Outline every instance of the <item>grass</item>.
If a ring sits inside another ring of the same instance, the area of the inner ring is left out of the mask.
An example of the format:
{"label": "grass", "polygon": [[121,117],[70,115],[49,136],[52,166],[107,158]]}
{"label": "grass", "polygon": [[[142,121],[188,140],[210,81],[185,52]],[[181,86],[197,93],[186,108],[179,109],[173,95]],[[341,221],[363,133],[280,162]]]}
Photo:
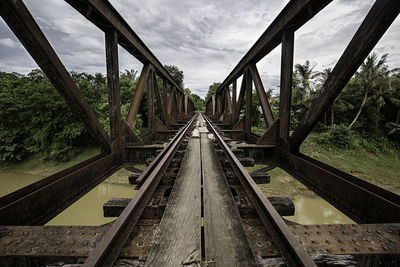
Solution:
{"label": "grass", "polygon": [[59,163],[48,161],[43,161],[38,155],[34,155],[20,162],[5,165],[1,167],[1,171],[5,172],[20,173],[28,174],[45,177],[55,173],[79,163],[100,153],[100,149],[93,147],[87,147],[82,150],[82,152],[77,155],[67,162],[59,162]]}
{"label": "grass", "polygon": [[400,194],[400,151],[393,149],[388,149],[384,152],[377,153],[377,154],[369,152],[363,149],[348,150],[337,148],[328,148],[319,144],[315,141],[319,134],[317,133],[311,133],[307,138],[301,147],[301,153],[302,153],[341,170],[351,174],[361,179],[365,180],[397,194]]}
{"label": "grass", "polygon": [[[68,162],[61,162],[57,163],[49,161],[43,161],[39,156],[33,156],[20,162],[16,163],[9,164],[1,167],[0,171],[2,172],[28,174],[30,175],[46,177],[79,163],[100,153],[100,149],[92,147],[83,148],[82,152],[77,155]],[[128,177],[131,172],[125,169],[120,169],[108,178],[105,182],[109,183],[120,184],[129,184]],[[147,167],[143,164],[139,164],[134,167],[143,170]]]}
{"label": "grass", "polygon": [[[390,191],[400,195],[400,151],[393,149],[388,149],[384,152],[377,153],[373,153],[360,148],[358,149],[348,150],[337,148],[329,148],[319,144],[315,141],[321,133],[311,133],[304,142],[301,147],[301,153],[302,153],[350,174]],[[279,168],[276,168],[268,172],[271,176],[271,184],[267,185],[261,185],[260,187],[264,193],[268,193],[268,195],[285,195],[292,196],[297,194],[295,193],[310,195],[313,193],[288,174]],[[245,168],[250,172],[266,166],[264,165],[257,165],[253,167]]]}
{"label": "grass", "polygon": [[[282,196],[293,197],[297,195],[304,195],[311,196],[315,195],[314,193],[301,183],[288,174],[283,170],[277,167],[267,172],[271,176],[270,184],[260,184],[259,186],[263,193],[267,196]],[[246,167],[246,170],[249,172],[255,171],[267,166],[265,165],[256,165],[253,167]]]}

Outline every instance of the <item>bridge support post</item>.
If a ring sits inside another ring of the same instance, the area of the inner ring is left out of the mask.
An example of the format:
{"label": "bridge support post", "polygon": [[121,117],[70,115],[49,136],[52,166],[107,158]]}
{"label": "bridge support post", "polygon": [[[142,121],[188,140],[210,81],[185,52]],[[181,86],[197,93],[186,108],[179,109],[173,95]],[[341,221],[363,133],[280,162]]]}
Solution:
{"label": "bridge support post", "polygon": [[251,75],[248,68],[245,71],[244,77],[245,87],[246,100],[245,127],[245,131],[246,135],[250,135],[251,133],[251,118],[252,98],[252,82]]}
{"label": "bridge support post", "polygon": [[111,148],[112,152],[116,152],[122,149],[121,115],[120,102],[119,70],[118,53],[118,34],[115,30],[105,32],[106,56],[107,73],[108,95],[109,106],[110,120]]}
{"label": "bridge support post", "polygon": [[281,67],[280,91],[279,112],[279,135],[278,146],[283,149],[288,150],[288,142],[290,126],[290,115],[291,105],[292,85],[293,65],[294,43],[294,30],[286,30],[282,35]]}

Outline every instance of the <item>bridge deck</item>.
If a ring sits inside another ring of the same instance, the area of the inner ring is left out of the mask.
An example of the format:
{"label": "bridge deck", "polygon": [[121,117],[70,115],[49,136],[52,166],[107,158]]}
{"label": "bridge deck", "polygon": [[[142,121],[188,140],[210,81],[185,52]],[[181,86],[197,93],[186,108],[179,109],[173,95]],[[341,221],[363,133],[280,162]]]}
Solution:
{"label": "bridge deck", "polygon": [[242,226],[242,221],[233,197],[214,149],[213,144],[207,133],[201,134],[201,146],[204,196],[204,229],[205,235],[204,239],[205,245],[205,260],[215,262],[215,266],[257,266],[251,249]]}
{"label": "bridge deck", "polygon": [[194,267],[201,259],[201,172],[200,149],[200,143],[199,139],[191,138],[188,143],[187,150],[183,159],[182,164],[174,185],[159,227],[160,237],[153,237],[153,245],[145,266],[182,266],[180,265],[190,266],[192,261]]}

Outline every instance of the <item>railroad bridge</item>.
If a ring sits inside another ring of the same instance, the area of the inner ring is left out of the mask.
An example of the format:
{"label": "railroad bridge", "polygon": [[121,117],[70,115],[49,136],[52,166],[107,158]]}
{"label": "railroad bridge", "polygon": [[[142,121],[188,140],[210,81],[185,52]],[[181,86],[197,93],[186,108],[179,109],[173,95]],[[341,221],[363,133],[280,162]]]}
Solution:
{"label": "railroad bridge", "polygon": [[[332,0],[291,0],[236,66],[207,103],[205,114],[196,114],[193,104],[155,56],[109,2],[102,0],[65,0],[74,8],[104,32],[110,114],[110,135],[107,134],[22,0],[1,0],[0,5],[1,16],[87,129],[101,148],[101,154],[0,198],[0,266],[239,266],[399,266],[400,242],[400,196],[304,155],[299,152],[301,144],[397,16],[400,9],[399,0],[376,0],[372,7],[338,61],[320,92],[293,133],[289,135],[294,41],[294,33],[304,24],[329,4]],[[268,171],[278,166],[354,220],[358,224],[312,225],[299,225],[285,220],[280,216],[294,214],[293,203],[287,197],[273,198],[263,195],[257,184],[269,182]],[[114,222],[99,226],[43,226],[50,220],[122,167],[132,171],[129,181],[138,190],[132,199],[112,199],[104,204],[104,215],[118,217]],[[126,119],[121,117],[119,83],[118,44],[144,64]],[[281,69],[279,117],[273,116],[256,64],[281,43]],[[258,96],[267,128],[263,136],[251,133],[251,107],[253,84]],[[144,93],[147,97],[149,133],[139,136],[132,130]],[[249,174],[244,167],[256,163],[268,164],[266,168]],[[149,166],[143,171],[137,170],[135,164],[147,162]],[[242,76],[242,81],[238,92],[237,82]],[[157,83],[157,78],[162,79],[161,89]]]}

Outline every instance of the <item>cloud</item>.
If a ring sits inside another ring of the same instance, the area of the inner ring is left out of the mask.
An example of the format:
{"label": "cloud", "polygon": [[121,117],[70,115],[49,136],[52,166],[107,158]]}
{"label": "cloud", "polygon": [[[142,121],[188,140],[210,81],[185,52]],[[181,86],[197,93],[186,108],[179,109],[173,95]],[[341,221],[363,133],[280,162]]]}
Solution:
{"label": "cloud", "polygon": [[[113,5],[163,64],[175,65],[185,72],[185,86],[201,96],[205,95],[210,84],[223,81],[250,48],[289,1],[285,0],[252,0],[246,1],[216,0],[189,1],[183,0],[110,0]],[[104,33],[62,0],[24,0],[27,6],[64,64],[69,69],[93,73],[97,72],[106,73],[105,62]],[[374,0],[340,0],[334,1],[296,32],[294,63],[303,63],[307,59],[318,64],[316,69],[321,70],[328,67],[333,67],[370,8]],[[0,19],[0,71],[13,71],[24,73],[37,66],[4,22]],[[396,47],[400,40],[400,23],[398,18],[375,48],[379,54],[389,53],[388,63],[391,67],[400,66],[400,53]],[[257,64],[265,88],[273,88],[276,93],[280,71],[280,46]],[[141,71],[142,64],[121,48],[119,61],[121,70],[130,69]]]}

